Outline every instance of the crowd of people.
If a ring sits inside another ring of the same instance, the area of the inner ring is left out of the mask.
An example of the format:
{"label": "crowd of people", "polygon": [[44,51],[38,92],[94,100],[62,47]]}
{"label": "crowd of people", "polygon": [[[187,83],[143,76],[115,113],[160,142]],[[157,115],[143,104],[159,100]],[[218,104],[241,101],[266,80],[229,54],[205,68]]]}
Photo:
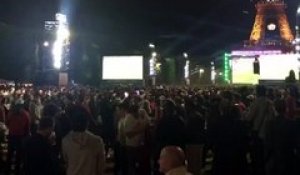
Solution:
{"label": "crowd of people", "polygon": [[266,87],[261,85],[256,87],[216,87],[198,88],[180,87],[128,88],[124,87],[101,90],[93,88],[79,87],[59,89],[55,88],[41,89],[30,87],[12,91],[8,88],[1,90],[0,117],[2,131],[8,130],[7,138],[2,134],[2,143],[7,139],[8,147],[7,159],[2,162],[5,175],[9,173],[31,175],[58,175],[62,174],[73,175],[102,175],[106,169],[105,160],[113,154],[114,160],[114,175],[142,175],[153,174],[182,175],[190,173],[196,175],[205,174],[208,156],[213,158],[210,175],[288,175],[299,174],[300,153],[300,108],[298,88],[293,85],[286,87]]}

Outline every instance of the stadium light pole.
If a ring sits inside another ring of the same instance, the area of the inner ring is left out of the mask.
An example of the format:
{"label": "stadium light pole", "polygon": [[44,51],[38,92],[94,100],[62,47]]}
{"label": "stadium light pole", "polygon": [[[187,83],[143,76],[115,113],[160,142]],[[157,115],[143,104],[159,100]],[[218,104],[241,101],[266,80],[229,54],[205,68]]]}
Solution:
{"label": "stadium light pole", "polygon": [[224,61],[223,65],[224,63],[223,67],[224,65],[223,69],[224,73],[223,72],[224,80],[226,83],[230,83],[230,64],[229,66],[230,62],[229,64],[230,60],[230,57],[231,55],[227,53],[225,53],[224,56]]}
{"label": "stadium light pole", "polygon": [[295,41],[295,47],[296,53],[298,53],[299,55],[300,51],[299,47],[300,45],[300,41],[299,26],[300,28],[299,24],[300,20],[299,22],[300,14],[300,6],[298,6],[296,16],[296,24],[295,28],[296,32]]}
{"label": "stadium light pole", "polygon": [[202,75],[204,74],[205,70],[202,68],[200,68],[199,71],[199,77],[201,83]]}
{"label": "stadium light pole", "polygon": [[216,83],[215,78],[216,80],[216,72],[215,68],[215,64],[212,60],[211,65],[211,80],[212,84],[215,84]]}
{"label": "stadium light pole", "polygon": [[185,81],[187,86],[191,85],[190,84],[190,62],[188,53],[184,52],[183,55],[183,56],[185,59],[184,74]]}
{"label": "stadium light pole", "polygon": [[157,72],[156,68],[157,60],[157,52],[155,50],[155,45],[151,43],[150,42],[149,47],[151,50],[151,57],[149,61],[149,75],[151,78],[152,82],[152,86],[155,86],[156,84],[156,78]]}

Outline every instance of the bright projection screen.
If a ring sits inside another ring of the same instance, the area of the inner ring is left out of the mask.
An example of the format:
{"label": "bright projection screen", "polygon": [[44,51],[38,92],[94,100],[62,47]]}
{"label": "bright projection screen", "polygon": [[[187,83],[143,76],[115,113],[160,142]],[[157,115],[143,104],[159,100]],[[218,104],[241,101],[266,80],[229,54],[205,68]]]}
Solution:
{"label": "bright projection screen", "polygon": [[289,70],[294,70],[296,74],[296,78],[298,79],[299,77],[298,73],[299,63],[296,55],[292,54],[288,54],[290,55],[262,55],[258,58],[260,65],[260,75],[257,75],[253,73],[253,63],[255,59],[254,57],[233,58],[231,64],[232,62],[232,83],[237,84],[257,84],[259,79],[260,80],[284,80],[289,74]]}
{"label": "bright projection screen", "polygon": [[142,80],[143,78],[143,56],[105,56],[103,57],[102,68],[102,79],[105,80]]}
{"label": "bright projection screen", "polygon": [[260,79],[265,80],[284,80],[289,74],[290,70],[294,70],[296,74],[296,78],[298,79],[299,77],[298,72],[297,74],[299,67],[299,62],[297,56],[293,54],[289,54],[291,55],[268,55],[260,56],[259,60],[262,67],[261,66],[260,72],[261,74]]}
{"label": "bright projection screen", "polygon": [[236,58],[232,59],[231,63],[232,65],[232,83],[235,84],[257,84],[259,79],[259,76],[253,73],[253,63],[255,59],[254,57],[246,57],[248,58],[242,57],[244,58]]}

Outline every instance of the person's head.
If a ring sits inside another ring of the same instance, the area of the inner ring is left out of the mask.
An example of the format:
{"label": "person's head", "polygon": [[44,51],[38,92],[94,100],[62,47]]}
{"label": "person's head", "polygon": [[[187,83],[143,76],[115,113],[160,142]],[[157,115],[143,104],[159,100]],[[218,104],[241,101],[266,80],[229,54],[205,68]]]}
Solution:
{"label": "person's head", "polygon": [[119,105],[120,109],[121,110],[125,112],[126,113],[128,113],[130,108],[130,101],[127,99],[125,100]]}
{"label": "person's head", "polygon": [[87,110],[84,107],[80,106],[73,106],[70,111],[69,116],[70,114],[70,119],[72,127],[72,130],[76,132],[83,132],[87,129],[88,123],[89,114]]}
{"label": "person's head", "polygon": [[42,117],[39,122],[38,129],[38,133],[39,133],[46,137],[47,138],[49,138],[51,134],[54,130],[54,121],[52,117]]}
{"label": "person's head", "polygon": [[139,106],[137,105],[130,105],[129,110],[128,112],[136,118],[140,117],[139,116]]}
{"label": "person's head", "polygon": [[232,102],[233,98],[234,100],[234,95],[231,91],[225,90],[227,91],[223,91],[222,94],[223,99],[229,102],[229,103]]}
{"label": "person's head", "polygon": [[12,113],[15,114],[20,114],[24,108],[23,105],[24,104],[18,103],[16,105],[15,103],[12,107]]}
{"label": "person's head", "polygon": [[265,86],[261,85],[258,85],[256,88],[256,93],[257,97],[265,97],[266,95],[266,90]]}
{"label": "person's head", "polygon": [[55,117],[59,112],[59,107],[56,105],[52,103],[50,104],[45,105],[42,112],[43,116],[48,117]]}
{"label": "person's head", "polygon": [[296,86],[292,86],[290,87],[289,87],[288,91],[290,96],[295,97],[299,96],[298,95],[298,90]]}
{"label": "person's head", "polygon": [[238,104],[234,104],[236,105],[232,105],[226,108],[223,112],[224,112],[224,116],[226,120],[239,120],[241,117],[241,112],[239,107]]}
{"label": "person's head", "polygon": [[295,78],[296,76],[295,71],[294,70],[290,70],[289,73],[289,77],[295,79],[297,78]]}
{"label": "person's head", "polygon": [[186,161],[184,152],[180,147],[174,146],[168,146],[164,148],[163,148],[160,154],[159,163],[160,168],[159,171],[163,173],[166,173],[171,170],[182,166],[185,166],[185,161]]}
{"label": "person's head", "polygon": [[169,116],[167,117],[172,116],[176,113],[176,107],[175,103],[171,100],[166,100],[163,106],[163,115],[165,116]]}
{"label": "person's head", "polygon": [[233,94],[234,98],[235,103],[236,102],[240,102],[241,100],[241,95],[239,93],[235,93]]}
{"label": "person's head", "polygon": [[6,98],[2,96],[1,96],[0,100],[1,98],[0,103],[0,105],[2,105],[6,104]]}
{"label": "person's head", "polygon": [[275,92],[273,88],[269,88],[267,91],[267,96],[271,99],[275,98],[274,97]]}
{"label": "person's head", "polygon": [[278,99],[277,101],[276,99],[274,103],[275,109],[277,112],[279,116],[279,117],[283,117],[284,116],[286,112],[286,108],[285,101],[282,99]]}

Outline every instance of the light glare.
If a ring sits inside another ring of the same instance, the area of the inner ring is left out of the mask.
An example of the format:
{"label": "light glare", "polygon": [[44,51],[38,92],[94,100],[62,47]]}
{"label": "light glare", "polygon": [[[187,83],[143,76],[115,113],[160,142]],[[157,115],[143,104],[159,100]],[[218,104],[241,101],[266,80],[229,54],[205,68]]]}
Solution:
{"label": "light glare", "polygon": [[57,15],[56,13],[56,19],[58,22],[58,27],[56,33],[56,40],[54,43],[52,52],[53,56],[53,64],[54,68],[59,69],[60,69],[62,65],[62,61],[64,50],[65,45],[67,45],[70,36],[70,32],[68,28],[67,19],[66,15],[58,13]]}
{"label": "light glare", "polygon": [[49,42],[47,41],[46,41],[42,44],[46,47],[50,46],[49,45]]}
{"label": "light glare", "polygon": [[187,53],[183,53],[184,58],[188,58],[188,54]]}
{"label": "light glare", "polygon": [[152,43],[150,43],[149,45],[149,49],[150,48],[154,49],[155,47],[156,46]]}
{"label": "light glare", "polygon": [[276,25],[272,23],[267,26],[267,27],[269,31],[273,31],[276,30]]}
{"label": "light glare", "polygon": [[154,51],[152,54],[152,57],[156,57],[157,55],[156,51],[155,53]]}

